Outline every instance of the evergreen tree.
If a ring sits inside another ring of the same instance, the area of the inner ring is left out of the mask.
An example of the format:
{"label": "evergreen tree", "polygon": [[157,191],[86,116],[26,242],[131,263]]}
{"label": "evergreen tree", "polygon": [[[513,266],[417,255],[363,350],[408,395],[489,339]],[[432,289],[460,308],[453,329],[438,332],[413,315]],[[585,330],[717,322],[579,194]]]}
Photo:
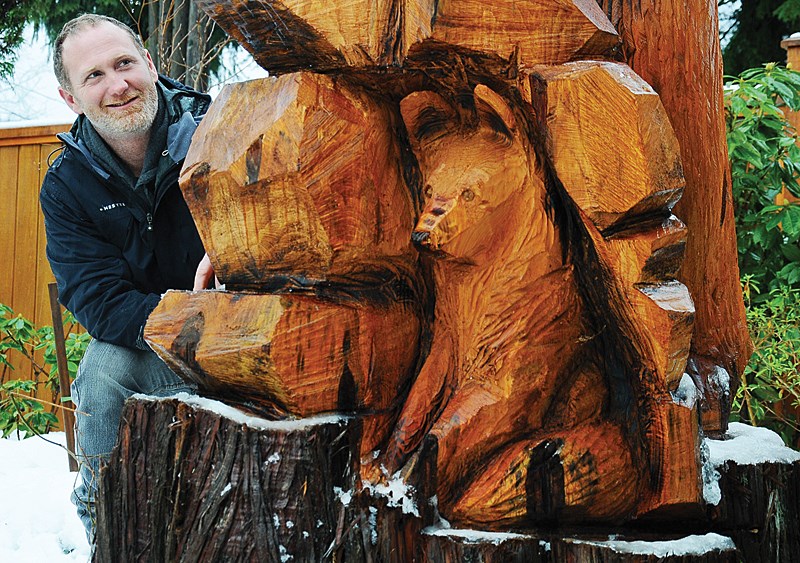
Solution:
{"label": "evergreen tree", "polygon": [[74,17],[83,13],[96,13],[111,16],[129,25],[140,34],[159,71],[200,90],[206,89],[209,74],[217,70],[219,64],[218,55],[231,40],[202,11],[198,10],[193,0],[58,0],[0,0],[0,12],[7,14],[0,23],[0,78],[11,74],[15,60],[14,54],[22,41],[22,30],[26,22],[33,23],[37,31],[44,31],[52,44],[65,23]]}
{"label": "evergreen tree", "polygon": [[786,52],[780,46],[781,40],[792,33],[800,30],[800,0],[720,0],[719,6],[738,4],[732,18],[727,27],[723,26],[722,32],[723,42],[727,41],[723,53],[725,73],[729,75],[737,75],[745,69],[756,67],[768,62],[785,62]]}

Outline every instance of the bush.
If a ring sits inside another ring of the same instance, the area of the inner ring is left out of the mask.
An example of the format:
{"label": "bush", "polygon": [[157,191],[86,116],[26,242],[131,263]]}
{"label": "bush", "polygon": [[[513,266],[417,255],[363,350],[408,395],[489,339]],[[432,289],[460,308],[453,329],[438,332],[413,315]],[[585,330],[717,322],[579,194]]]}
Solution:
{"label": "bush", "polygon": [[733,400],[732,419],[769,427],[779,433],[788,444],[795,444],[800,437],[797,418],[800,382],[797,372],[800,360],[800,244],[800,205],[784,194],[800,197],[800,151],[795,130],[787,120],[784,109],[800,110],[800,73],[771,63],[761,68],[747,70],[726,84],[725,102],[728,148],[732,172],[732,187],[736,219],[739,260],[749,328],[756,349],[743,374]]}
{"label": "bush", "polygon": [[797,145],[796,131],[787,121],[783,109],[800,110],[800,73],[770,63],[761,68],[747,70],[727,84],[725,99],[728,149],[732,168],[732,188],[735,206],[740,272],[754,282],[753,303],[767,300],[770,292],[785,287],[800,288],[800,205],[781,196],[785,188],[792,196],[800,197],[800,149]]}
{"label": "bush", "polygon": [[751,290],[750,280],[745,279],[743,286],[747,310],[748,325],[755,349],[752,357],[741,377],[740,385],[733,396],[732,420],[766,426],[778,432],[788,445],[800,446],[800,421],[797,416],[800,411],[800,342],[800,291],[784,287],[771,291],[766,301],[756,306],[750,302]]}
{"label": "bush", "polygon": [[[0,392],[0,432],[4,438],[15,432],[25,438],[50,431],[59,422],[54,412],[59,405],[51,403],[48,411],[43,402],[35,398],[36,392],[43,389],[51,389],[54,397],[59,398],[59,383],[53,330],[51,326],[35,327],[32,322],[21,315],[15,315],[12,309],[0,303],[0,366],[2,366]],[[91,338],[87,333],[77,333],[78,325],[68,311],[64,317],[68,370],[71,379],[75,377],[78,364]],[[15,368],[9,358],[9,351],[17,351],[24,359],[23,365],[32,369],[32,378],[6,379]],[[61,397],[61,401],[67,401],[70,397]]]}

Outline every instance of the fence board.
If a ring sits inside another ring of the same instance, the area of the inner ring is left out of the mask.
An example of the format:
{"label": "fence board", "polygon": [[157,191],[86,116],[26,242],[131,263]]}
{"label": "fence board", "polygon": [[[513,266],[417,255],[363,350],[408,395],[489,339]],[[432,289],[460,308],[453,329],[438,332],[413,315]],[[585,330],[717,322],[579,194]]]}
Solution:
{"label": "fence board", "polygon": [[[51,324],[47,285],[53,278],[45,253],[46,240],[44,230],[44,223],[38,200],[38,192],[48,165],[47,158],[60,144],[55,137],[55,133],[68,130],[70,125],[52,125],[23,128],[0,128],[0,264],[4,265],[0,270],[0,302],[28,318],[38,327]],[[18,369],[6,374],[3,379],[31,377],[34,371],[19,354],[9,355],[10,362]],[[51,392],[43,391],[37,394],[44,400],[53,401]],[[37,357],[40,362],[43,356],[40,352]]]}
{"label": "fence board", "polygon": [[10,267],[14,262],[16,211],[17,205],[18,147],[0,147],[0,264],[4,265],[0,270],[0,302],[11,306],[14,279],[14,268]]}

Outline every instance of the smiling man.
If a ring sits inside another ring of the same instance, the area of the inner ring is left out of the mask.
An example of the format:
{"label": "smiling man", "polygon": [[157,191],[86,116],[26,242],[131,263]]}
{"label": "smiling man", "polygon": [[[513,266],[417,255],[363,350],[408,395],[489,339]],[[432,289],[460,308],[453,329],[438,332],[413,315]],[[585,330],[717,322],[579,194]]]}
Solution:
{"label": "smiling man", "polygon": [[58,284],[60,300],[94,338],[81,362],[71,392],[78,411],[76,423],[76,445],[81,462],[81,479],[72,497],[92,542],[95,516],[94,500],[99,465],[115,445],[122,404],[133,393],[164,395],[192,389],[166,367],[142,339],[145,321],[166,290],[204,287],[212,275],[197,231],[176,181],[195,128],[210,103],[210,98],[163,76],[159,76],[148,52],[132,29],[114,19],[98,15],[83,15],[65,24],[54,46],[54,68],[61,96],[78,117],[69,133],[59,136],[65,147],[45,176],[40,195],[47,236],[47,255]]}

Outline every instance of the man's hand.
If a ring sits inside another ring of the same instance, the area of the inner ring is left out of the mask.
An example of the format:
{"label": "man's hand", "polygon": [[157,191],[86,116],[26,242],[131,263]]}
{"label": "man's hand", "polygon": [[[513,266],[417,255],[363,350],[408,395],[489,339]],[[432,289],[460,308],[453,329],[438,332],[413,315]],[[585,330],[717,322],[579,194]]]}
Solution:
{"label": "man's hand", "polygon": [[197,268],[194,280],[194,285],[193,290],[195,291],[207,289],[213,276],[215,283],[215,287],[219,287],[219,281],[214,275],[214,271],[207,253],[206,253],[200,262]]}

